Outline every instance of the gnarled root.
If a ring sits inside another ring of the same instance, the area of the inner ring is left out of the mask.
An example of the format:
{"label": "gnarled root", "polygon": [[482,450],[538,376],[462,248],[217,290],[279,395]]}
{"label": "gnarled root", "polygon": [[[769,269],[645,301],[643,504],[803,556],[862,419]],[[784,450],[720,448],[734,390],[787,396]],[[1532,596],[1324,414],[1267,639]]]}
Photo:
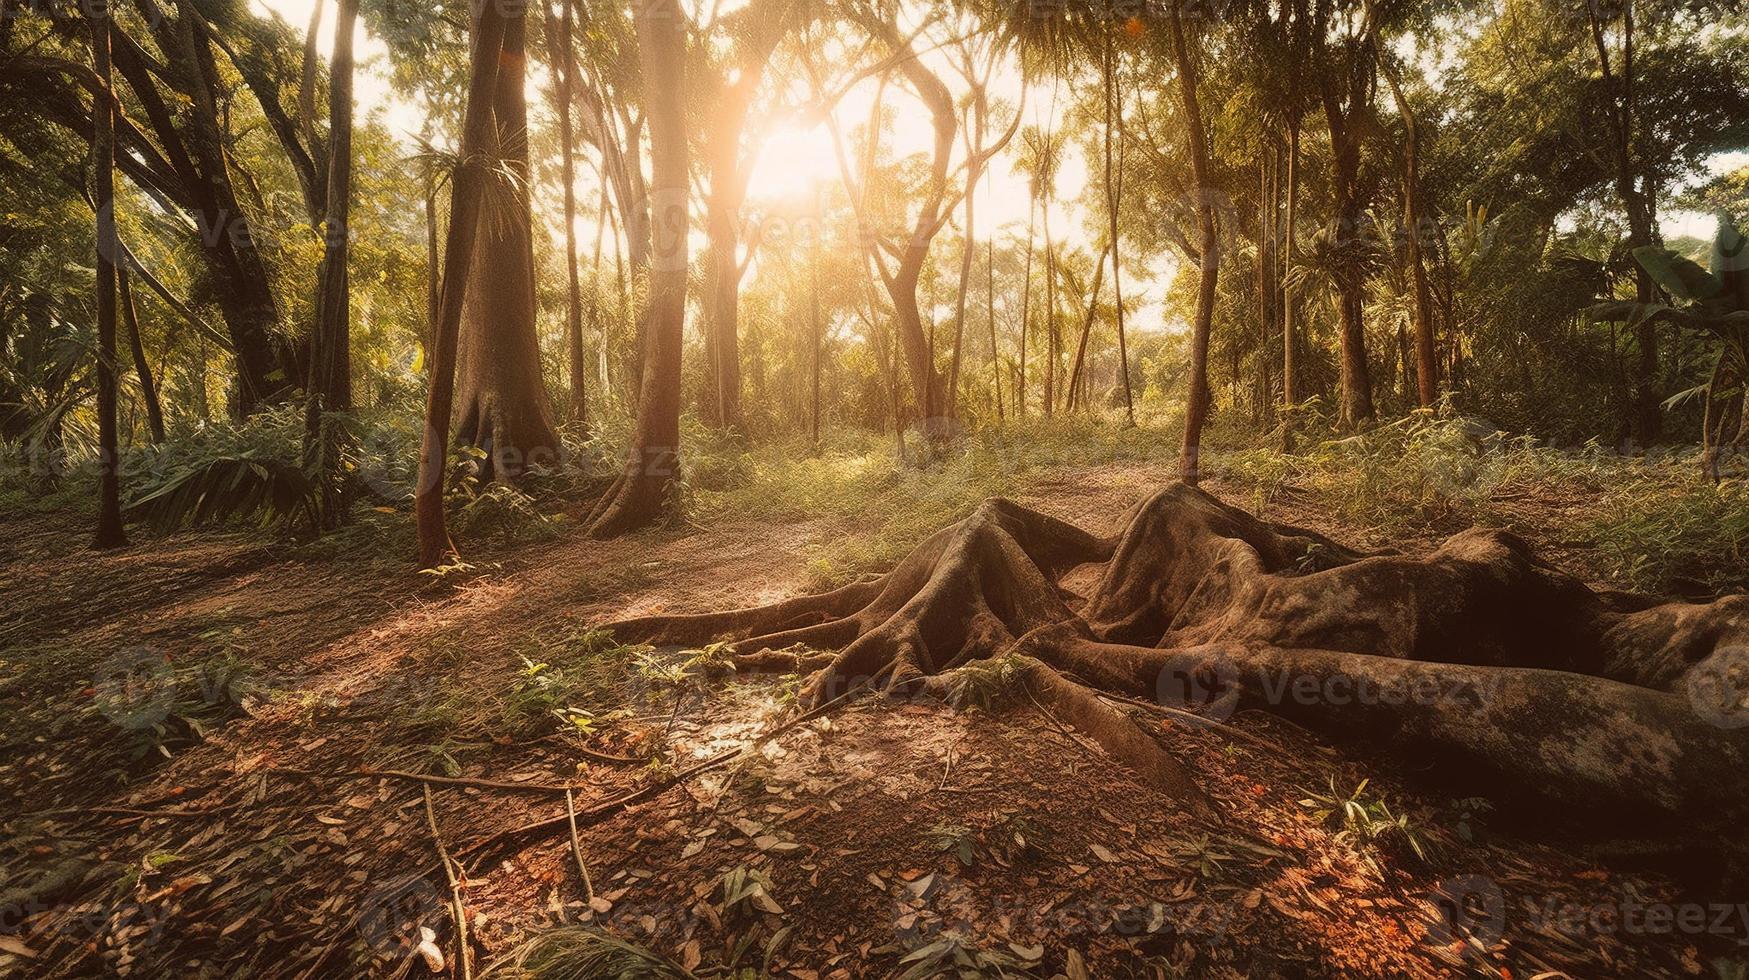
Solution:
{"label": "gnarled root", "polygon": [[[1236,709],[1259,708],[1344,739],[1433,762],[1446,775],[1596,814],[1609,813],[1639,829],[1736,827],[1749,813],[1749,700],[1749,596],[1705,604],[1667,604],[1597,592],[1535,558],[1525,541],[1502,531],[1466,530],[1423,558],[1354,552],[1314,532],[1264,522],[1187,485],[1177,483],[1134,508],[1120,536],[1107,541],[1006,500],[989,500],[968,518],[928,539],[885,577],[738,613],[636,619],[612,627],[622,640],[677,644],[726,640],[747,667],[813,671],[808,697],[817,705],[858,687],[914,687],[956,665],[1013,651],[1026,655],[1025,688],[1043,709],[1093,737],[1110,754],[1188,800],[1202,800],[1182,767],[1088,689],[1102,689],[1225,717]],[[1058,584],[1068,570],[1087,563],[1104,563],[1097,585],[1082,599]],[[837,655],[791,653],[796,645]]]}

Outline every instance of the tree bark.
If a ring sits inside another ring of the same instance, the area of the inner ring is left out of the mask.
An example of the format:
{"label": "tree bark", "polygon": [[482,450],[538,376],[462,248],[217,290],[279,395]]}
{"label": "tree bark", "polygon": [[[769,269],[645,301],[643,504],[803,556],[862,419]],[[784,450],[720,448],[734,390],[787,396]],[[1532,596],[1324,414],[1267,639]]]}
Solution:
{"label": "tree bark", "polygon": [[1395,68],[1387,65],[1384,71],[1405,128],[1403,192],[1404,227],[1407,255],[1413,290],[1413,324],[1417,393],[1421,408],[1432,409],[1438,401],[1438,368],[1431,293],[1422,246],[1422,216],[1420,210],[1421,185],[1419,169],[1419,133],[1415,115],[1403,91]]}
{"label": "tree bark", "polygon": [[320,475],[319,517],[324,528],[332,528],[344,520],[348,492],[341,469],[345,428],[328,423],[326,414],[351,411],[349,261],[353,112],[353,38],[358,12],[358,0],[337,0],[334,48],[330,64],[330,138],[326,194],[325,251],[320,267],[316,325],[311,337],[310,370],[307,386],[304,449],[307,460]]}
{"label": "tree bark", "polygon": [[489,134],[488,157],[515,175],[514,181],[496,176],[488,183],[469,278],[459,341],[455,441],[482,450],[480,481],[517,481],[534,465],[553,466],[562,448],[552,421],[541,370],[536,314],[525,69],[527,19],[521,5],[506,19],[503,44],[504,63],[497,72],[492,107],[495,125]]}
{"label": "tree bark", "polygon": [[[1342,77],[1336,77],[1337,71],[1327,66],[1320,78],[1321,94],[1330,135],[1332,159],[1331,180],[1334,203],[1336,244],[1341,251],[1358,246],[1366,218],[1366,204],[1358,187],[1362,139],[1355,118],[1368,102],[1375,68],[1374,39],[1370,17],[1338,66]],[[1365,274],[1359,267],[1338,270],[1337,285],[1340,296],[1341,415],[1344,423],[1354,427],[1375,417],[1364,327]]]}
{"label": "tree bark", "polygon": [[444,497],[459,332],[489,168],[485,155],[494,143],[494,102],[506,30],[504,4],[486,3],[475,6],[469,83],[460,148],[462,162],[453,175],[451,204],[437,322],[433,325],[429,388],[415,499],[415,516],[421,567],[436,568],[456,551],[445,526]]}
{"label": "tree bark", "polygon": [[110,89],[112,20],[108,6],[96,5],[86,10],[90,22],[94,67],[103,89],[94,96],[93,163],[93,197],[95,212],[96,303],[98,334],[96,365],[99,432],[99,509],[93,544],[95,549],[116,549],[127,544],[120,506],[117,406],[117,347],[116,262],[119,250],[114,211],[115,126],[116,108]]}
{"label": "tree bark", "polygon": [[653,523],[668,505],[669,492],[678,474],[681,364],[688,263],[688,151],[685,126],[684,16],[676,0],[653,0],[637,7],[636,20],[650,139],[652,197],[655,205],[647,340],[637,421],[625,469],[591,513],[589,535],[600,538],[618,535]]}

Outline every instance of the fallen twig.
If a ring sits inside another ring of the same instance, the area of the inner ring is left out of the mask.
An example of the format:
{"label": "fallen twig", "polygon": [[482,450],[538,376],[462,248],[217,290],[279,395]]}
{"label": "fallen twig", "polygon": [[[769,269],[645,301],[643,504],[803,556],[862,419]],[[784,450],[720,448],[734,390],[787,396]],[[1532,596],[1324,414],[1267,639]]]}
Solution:
{"label": "fallen twig", "polygon": [[564,794],[583,787],[567,785],[529,782],[524,783],[469,777],[448,777],[416,773],[400,770],[360,769],[360,773],[367,776],[403,779],[428,784],[457,785],[536,793]]}
{"label": "fallen twig", "polygon": [[466,915],[461,895],[461,886],[436,823],[435,814],[429,785],[423,785],[422,789],[428,822],[445,876],[451,892],[451,908],[456,930],[457,958],[457,968],[463,980],[471,980],[472,973],[470,959]]}
{"label": "fallen twig", "polygon": [[568,790],[565,795],[572,850],[580,872],[585,891],[585,902],[592,910],[595,897],[591,878],[582,851],[578,834],[573,796]]}

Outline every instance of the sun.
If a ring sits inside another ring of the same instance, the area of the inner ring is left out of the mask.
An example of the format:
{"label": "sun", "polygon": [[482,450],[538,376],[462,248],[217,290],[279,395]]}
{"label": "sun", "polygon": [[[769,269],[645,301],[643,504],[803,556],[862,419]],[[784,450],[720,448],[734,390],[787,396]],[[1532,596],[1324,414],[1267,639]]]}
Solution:
{"label": "sun", "polygon": [[824,124],[805,126],[792,122],[784,122],[776,125],[766,134],[748,184],[748,200],[772,201],[791,200],[813,196],[823,184],[835,184],[841,179],[830,132]]}

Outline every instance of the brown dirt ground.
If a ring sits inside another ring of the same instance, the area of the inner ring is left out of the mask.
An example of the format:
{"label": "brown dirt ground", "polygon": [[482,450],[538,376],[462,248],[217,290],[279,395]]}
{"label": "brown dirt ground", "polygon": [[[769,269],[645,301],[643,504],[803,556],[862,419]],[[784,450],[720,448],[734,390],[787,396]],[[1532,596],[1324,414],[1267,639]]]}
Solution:
{"label": "brown dirt ground", "polygon": [[[804,588],[808,547],[846,530],[826,522],[671,529],[605,543],[570,537],[475,555],[476,570],[439,579],[407,573],[398,538],[362,554],[324,555],[241,535],[184,534],[108,555],[83,551],[84,530],[34,518],[0,524],[0,702],[9,718],[0,751],[0,975],[426,976],[404,935],[422,921],[454,960],[449,900],[419,784],[362,769],[443,769],[511,784],[576,783],[579,812],[659,779],[663,771],[584,755],[667,753],[677,765],[744,742],[783,711],[781,682],[743,682],[641,690],[630,717],[604,719],[592,735],[517,721],[509,691],[556,638],[626,614],[757,605]],[[1225,827],[1197,827],[1155,788],[1141,784],[1028,703],[976,708],[869,698],[782,735],[754,755],[583,826],[577,838],[597,895],[588,906],[568,834],[562,830],[468,868],[462,891],[478,965],[496,962],[538,927],[589,920],[708,975],[721,975],[736,943],[751,944],[739,965],[796,978],[893,976],[958,946],[1026,964],[1026,976],[1698,976],[1749,924],[1723,939],[1617,922],[1620,909],[1692,899],[1670,880],[1586,857],[1558,834],[1530,842],[1428,789],[1408,767],[1381,765],[1264,716],[1240,715],[1230,731],[1152,722],[1229,815]],[[105,672],[245,662],[275,690],[208,719],[201,739],[173,726],[165,759],[107,720]],[[443,783],[430,787],[438,830],[452,852],[513,826],[566,813],[562,794]],[[1114,528],[1125,509],[1171,477],[1160,468],[1117,466],[1065,471],[1021,498],[1091,529]],[[1423,861],[1400,843],[1366,847],[1332,833],[1300,799],[1369,778],[1368,792],[1408,818],[1431,855]],[[1445,882],[1498,900],[1484,953],[1444,936],[1430,897]],[[1336,526],[1315,499],[1287,495],[1267,515],[1372,546],[1363,530]],[[765,897],[724,907],[722,877],[741,868],[765,874]],[[18,897],[45,874],[67,879],[35,902]],[[1420,551],[1438,539],[1432,529],[1393,544]],[[1524,501],[1524,531],[1536,538],[1538,501]]]}

